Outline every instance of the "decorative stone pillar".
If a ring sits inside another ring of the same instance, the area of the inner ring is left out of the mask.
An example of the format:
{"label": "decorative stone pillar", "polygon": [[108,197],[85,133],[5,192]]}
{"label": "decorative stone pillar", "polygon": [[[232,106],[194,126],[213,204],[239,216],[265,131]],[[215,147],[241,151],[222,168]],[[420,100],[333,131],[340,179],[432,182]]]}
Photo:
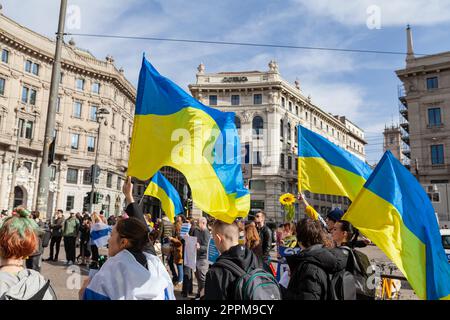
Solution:
{"label": "decorative stone pillar", "polygon": [[67,165],[66,163],[61,161],[59,165],[59,171],[58,169],[59,174],[57,175],[58,177],[56,189],[56,209],[60,209],[65,210],[62,208],[63,204],[63,198],[62,193],[64,181],[67,171]]}

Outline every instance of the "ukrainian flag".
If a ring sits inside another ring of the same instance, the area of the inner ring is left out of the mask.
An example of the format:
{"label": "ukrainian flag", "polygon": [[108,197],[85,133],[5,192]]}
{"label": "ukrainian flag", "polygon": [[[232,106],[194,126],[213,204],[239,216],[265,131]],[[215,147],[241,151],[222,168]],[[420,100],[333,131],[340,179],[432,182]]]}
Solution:
{"label": "ukrainian flag", "polygon": [[379,247],[397,266],[406,277],[420,299],[450,299],[450,265],[447,260],[441,241],[440,233],[434,210],[427,195],[422,187],[411,173],[388,151],[387,151],[355,200],[343,218],[350,222]]}
{"label": "ukrainian flag", "polygon": [[369,165],[347,151],[341,148],[320,135],[300,125],[298,132],[298,139],[299,143],[298,152],[298,177],[300,190],[308,190],[314,193],[337,195],[348,197],[352,201],[354,200],[372,171]]}
{"label": "ukrainian flag", "polygon": [[239,138],[234,123],[234,113],[228,112],[221,112],[203,105],[170,80],[162,76],[158,72],[144,57],[142,63],[139,80],[132,140],[131,144],[128,174],[142,180],[146,180],[153,176],[162,166],[171,166],[184,174],[191,188],[193,200],[199,208],[218,219],[230,223],[234,221],[236,217],[243,217],[247,215],[250,208],[250,196],[248,190],[244,188],[243,178],[241,169],[240,146]]}
{"label": "ukrainian flag", "polygon": [[179,194],[175,188],[163,174],[159,170],[151,180],[144,193],[146,195],[158,198],[161,202],[162,209],[170,220],[174,223],[174,217],[179,214],[183,212],[183,208],[181,200]]}

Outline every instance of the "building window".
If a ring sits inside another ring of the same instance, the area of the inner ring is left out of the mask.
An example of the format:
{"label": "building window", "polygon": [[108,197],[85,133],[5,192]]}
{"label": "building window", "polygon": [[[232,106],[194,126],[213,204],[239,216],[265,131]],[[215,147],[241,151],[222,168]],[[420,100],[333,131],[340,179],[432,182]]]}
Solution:
{"label": "building window", "polygon": [[126,119],[124,118],[122,118],[122,126],[121,133],[124,134],[125,132],[125,125]]}
{"label": "building window", "polygon": [[112,128],[115,128],[115,121],[116,115],[113,111],[112,118]]}
{"label": "building window", "polygon": [[295,143],[298,143],[298,128],[299,127],[295,126],[294,131],[294,135]]}
{"label": "building window", "polygon": [[280,123],[280,137],[283,138],[284,138],[284,122],[281,118]]}
{"label": "building window", "polygon": [[98,107],[96,106],[91,106],[90,111],[90,120],[95,121],[97,121],[97,113]]}
{"label": "building window", "polygon": [[72,134],[71,139],[71,149],[77,150],[79,146],[79,136],[81,135],[77,134]]}
{"label": "building window", "polygon": [[283,96],[281,99],[281,104],[284,109],[286,105],[285,104],[285,99]]}
{"label": "building window", "polygon": [[217,95],[209,95],[209,105],[212,106],[216,106],[217,104]]}
{"label": "building window", "polygon": [[60,76],[59,81],[60,84],[63,84],[63,80],[64,74],[63,72],[60,72]]}
{"label": "building window", "polygon": [[113,154],[113,144],[115,143],[111,142],[110,143],[110,156],[114,155]]}
{"label": "building window", "polygon": [[431,155],[432,163],[433,165],[444,164],[444,148],[443,144],[439,144],[441,145],[432,145],[431,148]]}
{"label": "building window", "polygon": [[299,113],[299,108],[296,104],[295,109],[296,111],[296,115],[300,114]]}
{"label": "building window", "polygon": [[61,97],[58,97],[57,99],[56,112],[59,113],[60,113],[61,109],[60,111],[61,99]]}
{"label": "building window", "polygon": [[1,58],[3,63],[8,63],[9,61],[9,51],[5,49],[2,49],[2,53]]}
{"label": "building window", "polygon": [[287,125],[287,137],[288,141],[291,141],[291,125],[289,122]]}
{"label": "building window", "polygon": [[0,95],[4,95],[5,91],[5,86],[6,80],[4,78],[0,78]]}
{"label": "building window", "polygon": [[288,170],[292,170],[292,156],[288,156]]}
{"label": "building window", "polygon": [[86,185],[90,185],[92,182],[91,173],[90,169],[85,169],[83,172],[83,184]]}
{"label": "building window", "polygon": [[281,152],[280,159],[280,165],[281,169],[285,169],[285,155],[282,153]]}
{"label": "building window", "polygon": [[240,103],[240,96],[238,95],[232,95],[231,98],[231,105],[239,105]]}
{"label": "building window", "polygon": [[259,116],[255,116],[253,119],[252,128],[253,126],[253,132],[258,135],[262,134],[262,131],[264,127],[264,123],[262,118]]}
{"label": "building window", "polygon": [[431,108],[429,109],[428,110],[428,123],[430,127],[440,126],[442,124],[441,119],[441,109],[439,108]]}
{"label": "building window", "polygon": [[308,118],[308,112],[305,112],[305,119],[307,122]]}
{"label": "building window", "polygon": [[21,138],[32,139],[33,129],[33,122],[31,121],[27,121],[23,119],[19,119],[19,135]]}
{"label": "building window", "polygon": [[95,150],[95,146],[96,138],[92,136],[88,136],[87,139],[87,147],[88,152],[94,152]]}
{"label": "building window", "polygon": [[314,118],[313,123],[316,128],[317,125],[317,121],[315,117]]}
{"label": "building window", "polygon": [[439,89],[438,88],[438,78],[436,77],[431,77],[426,79],[427,86],[427,90]]}
{"label": "building window", "polygon": [[235,125],[238,130],[241,128],[241,122],[240,118],[235,116]]}
{"label": "building window", "polygon": [[85,80],[83,79],[76,79],[76,89],[80,91],[84,91]]}
{"label": "building window", "polygon": [[255,166],[261,166],[262,162],[261,161],[261,152],[259,151],[254,151],[253,154],[253,161]]}
{"label": "building window", "polygon": [[28,172],[31,173],[32,171],[32,163],[28,161],[25,161],[23,164],[24,167],[27,168]]}
{"label": "building window", "polygon": [[289,108],[289,111],[292,112],[292,103],[290,100],[288,104]]}
{"label": "building window", "polygon": [[107,188],[111,188],[112,186],[112,182],[113,174],[111,173],[107,173],[107,179],[106,184]]}
{"label": "building window", "polygon": [[22,88],[22,97],[21,99],[22,103],[33,105],[37,104],[36,103],[36,99],[37,91],[34,89],[24,86]]}
{"label": "building window", "polygon": [[37,76],[39,75],[39,68],[40,68],[39,64],[33,62],[29,60],[26,60],[25,65],[25,71],[29,73],[31,73]]}
{"label": "building window", "polygon": [[122,180],[119,176],[117,179],[117,190],[121,190],[121,189],[122,183],[121,185]]}
{"label": "building window", "polygon": [[81,118],[82,104],[81,102],[76,101],[75,103],[74,101],[73,110],[73,117],[77,118]]}
{"label": "building window", "polygon": [[244,163],[246,164],[250,164],[250,144],[248,143],[247,142],[244,146],[245,151],[244,158]]}
{"label": "building window", "polygon": [[74,196],[67,196],[66,203],[66,211],[70,211],[74,209]]}
{"label": "building window", "polygon": [[254,97],[254,101],[253,101],[255,105],[263,104],[262,103],[262,94],[254,94],[253,99]]}
{"label": "building window", "polygon": [[78,169],[68,168],[67,173],[67,177],[66,181],[67,183],[76,184],[78,183]]}
{"label": "building window", "polygon": [[92,93],[99,94],[100,92],[100,83],[96,82],[92,83],[91,89]]}
{"label": "building window", "polygon": [[263,180],[250,180],[249,184],[249,188],[252,190],[257,191],[265,191],[266,189],[266,182]]}
{"label": "building window", "polygon": [[56,166],[52,165],[50,167],[50,181],[55,181],[56,179]]}

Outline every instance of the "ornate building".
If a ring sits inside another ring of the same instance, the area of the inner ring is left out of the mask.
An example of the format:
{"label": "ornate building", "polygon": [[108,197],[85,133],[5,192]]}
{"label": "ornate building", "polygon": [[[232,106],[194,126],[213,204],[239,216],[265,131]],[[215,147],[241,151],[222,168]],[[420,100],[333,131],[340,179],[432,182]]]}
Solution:
{"label": "ornate building", "polygon": [[[123,70],[115,67],[113,58],[109,56],[104,60],[97,59],[87,51],[76,47],[74,42],[63,45],[62,68],[56,119],[56,155],[52,170],[49,198],[49,213],[60,208],[66,211],[83,211],[85,196],[91,189],[90,167],[93,163],[97,147],[101,172],[96,187],[103,197],[99,204],[95,205],[94,210],[104,209],[107,214],[118,214],[122,211],[124,199],[121,193],[121,187],[127,167],[129,142],[131,135],[135,96],[135,87],[124,77]],[[23,204],[30,208],[36,208],[37,182],[42,154],[45,126],[55,42],[27,28],[0,14],[0,160],[0,208],[4,209],[9,208],[9,203]],[[97,118],[97,111],[103,108],[110,112],[100,123]],[[13,178],[13,163],[18,145],[17,173]]]}
{"label": "ornate building", "polygon": [[[235,123],[238,129],[243,147],[244,174],[251,192],[251,210],[264,209],[270,219],[278,222],[283,220],[282,208],[278,201],[280,195],[285,192],[297,193],[297,125],[302,125],[320,134],[364,160],[365,156],[364,147],[364,132],[344,116],[335,116],[324,111],[312,103],[310,98],[303,95],[298,81],[293,85],[281,78],[276,61],[270,61],[268,71],[226,72],[206,74],[204,64],[199,65],[196,83],[189,86],[192,95],[205,104],[223,111],[231,111],[236,113]],[[348,206],[348,199],[341,197],[307,193],[313,206],[320,212],[325,213],[333,207],[338,206],[345,208]],[[297,208],[298,216],[301,208]]]}

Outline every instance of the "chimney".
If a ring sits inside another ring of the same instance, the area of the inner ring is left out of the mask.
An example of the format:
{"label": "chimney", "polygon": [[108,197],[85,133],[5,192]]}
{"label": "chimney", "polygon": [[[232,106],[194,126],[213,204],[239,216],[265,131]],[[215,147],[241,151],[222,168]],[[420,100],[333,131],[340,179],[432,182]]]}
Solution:
{"label": "chimney", "polygon": [[413,43],[412,34],[411,29],[409,24],[408,24],[406,29],[407,37],[407,51],[406,62],[407,64],[411,62],[415,57],[414,58]]}

